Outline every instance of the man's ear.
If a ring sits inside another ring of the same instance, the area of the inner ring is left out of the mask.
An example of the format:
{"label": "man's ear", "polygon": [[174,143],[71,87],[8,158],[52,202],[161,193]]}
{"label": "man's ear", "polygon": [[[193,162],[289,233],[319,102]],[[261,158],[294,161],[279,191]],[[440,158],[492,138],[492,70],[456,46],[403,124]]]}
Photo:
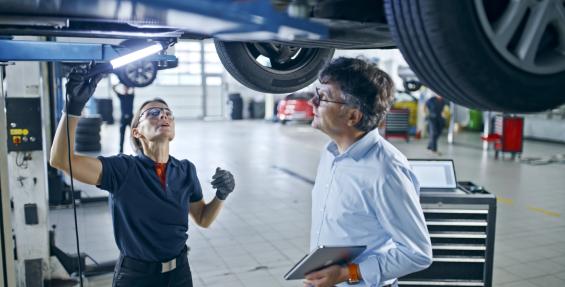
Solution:
{"label": "man's ear", "polygon": [[363,115],[361,111],[357,109],[351,108],[348,114],[348,126],[354,127],[356,125],[362,120]]}

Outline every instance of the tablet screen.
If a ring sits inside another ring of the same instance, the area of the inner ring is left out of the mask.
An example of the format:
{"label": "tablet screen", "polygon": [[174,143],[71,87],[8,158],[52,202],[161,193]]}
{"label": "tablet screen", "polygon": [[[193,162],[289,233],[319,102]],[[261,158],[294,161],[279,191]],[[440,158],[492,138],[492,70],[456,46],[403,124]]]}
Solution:
{"label": "tablet screen", "polygon": [[420,188],[456,188],[456,180],[454,166],[452,160],[409,160],[409,163],[420,184]]}

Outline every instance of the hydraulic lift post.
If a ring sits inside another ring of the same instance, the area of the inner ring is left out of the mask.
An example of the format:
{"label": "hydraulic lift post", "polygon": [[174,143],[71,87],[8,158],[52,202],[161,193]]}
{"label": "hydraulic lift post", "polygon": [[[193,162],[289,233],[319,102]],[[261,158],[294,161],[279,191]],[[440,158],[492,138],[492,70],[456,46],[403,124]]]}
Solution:
{"label": "hydraulic lift post", "polygon": [[0,217],[1,221],[0,247],[0,253],[1,257],[0,266],[0,283],[4,286],[15,286],[14,248],[12,238],[12,228],[10,202],[9,190],[8,179],[9,181],[8,166],[8,158],[7,143],[6,118],[4,82],[4,65],[0,63],[0,149],[0,206],[1,210]]}

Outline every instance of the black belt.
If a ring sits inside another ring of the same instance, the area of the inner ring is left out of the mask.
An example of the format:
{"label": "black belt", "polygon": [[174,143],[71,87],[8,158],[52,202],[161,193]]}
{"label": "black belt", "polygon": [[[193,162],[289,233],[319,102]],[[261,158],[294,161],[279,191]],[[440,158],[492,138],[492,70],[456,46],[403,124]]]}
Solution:
{"label": "black belt", "polygon": [[148,273],[164,273],[169,272],[181,266],[186,262],[187,252],[187,248],[185,245],[181,254],[176,257],[164,262],[152,262],[140,260],[125,256],[120,255],[120,259],[119,263],[126,268],[130,268],[136,271]]}

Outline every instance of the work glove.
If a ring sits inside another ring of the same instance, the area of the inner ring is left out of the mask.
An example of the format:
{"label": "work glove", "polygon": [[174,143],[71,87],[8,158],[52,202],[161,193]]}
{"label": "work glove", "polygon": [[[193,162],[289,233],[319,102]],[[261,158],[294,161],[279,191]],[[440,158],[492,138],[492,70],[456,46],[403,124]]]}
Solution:
{"label": "work glove", "polygon": [[99,81],[101,80],[104,75],[102,74],[98,74],[91,77],[86,77],[89,71],[89,67],[74,67],[68,77],[68,81],[66,85],[66,91],[68,95],[68,111],[66,106],[64,111],[68,113],[69,115],[80,116],[83,109],[87,102],[93,94]]}
{"label": "work glove", "polygon": [[217,167],[216,171],[212,178],[213,180],[211,183],[213,187],[217,190],[216,193],[216,197],[221,200],[225,200],[230,193],[234,190],[235,184],[234,177],[230,172],[226,170],[222,170],[221,168]]}

